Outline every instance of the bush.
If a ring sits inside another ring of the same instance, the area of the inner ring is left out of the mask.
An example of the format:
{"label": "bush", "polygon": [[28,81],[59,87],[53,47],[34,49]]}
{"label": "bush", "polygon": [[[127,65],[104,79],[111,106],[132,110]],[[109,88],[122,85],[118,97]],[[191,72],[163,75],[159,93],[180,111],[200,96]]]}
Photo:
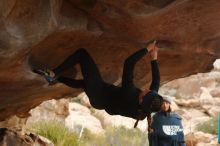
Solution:
{"label": "bush", "polygon": [[132,146],[148,146],[147,135],[148,134],[144,133],[138,129],[129,129],[122,127],[118,127],[120,128],[108,128],[104,134],[102,135],[95,135],[89,132],[88,130],[84,132],[83,136],[81,140],[82,141],[84,141],[86,146],[91,146],[89,145],[96,146],[103,146],[101,145],[110,146],[123,146],[127,145]]}
{"label": "bush", "polygon": [[105,135],[103,134],[95,134],[91,133],[88,129],[84,129],[82,136],[79,142],[80,142],[80,146],[101,146],[103,145],[108,146],[105,142]]}
{"label": "bush", "polygon": [[144,133],[138,129],[127,129],[123,127],[115,128],[108,128],[105,133],[101,134],[94,134],[89,131],[90,130],[84,129],[82,135],[79,139],[79,135],[70,131],[66,128],[64,124],[55,121],[51,121],[49,122],[41,122],[37,123],[32,126],[32,131],[42,136],[47,138],[53,142],[56,146],[127,146],[125,145],[134,146],[148,146],[147,135],[148,134]]}
{"label": "bush", "polygon": [[111,145],[118,146],[122,146],[130,144],[128,145],[132,146],[146,146],[148,142],[147,139],[147,135],[148,134],[144,133],[138,129],[128,129],[124,127],[119,127],[121,128],[114,128],[107,130],[106,135],[106,139]]}
{"label": "bush", "polygon": [[202,131],[203,132],[217,135],[218,131],[218,118],[216,117],[213,118],[203,123],[198,124],[196,128],[198,131]]}
{"label": "bush", "polygon": [[53,142],[55,146],[77,146],[79,145],[78,140],[78,136],[74,133],[68,130],[63,123],[58,122],[54,121],[49,121],[51,122],[40,122],[33,124],[32,129],[34,132],[42,136],[47,138]]}

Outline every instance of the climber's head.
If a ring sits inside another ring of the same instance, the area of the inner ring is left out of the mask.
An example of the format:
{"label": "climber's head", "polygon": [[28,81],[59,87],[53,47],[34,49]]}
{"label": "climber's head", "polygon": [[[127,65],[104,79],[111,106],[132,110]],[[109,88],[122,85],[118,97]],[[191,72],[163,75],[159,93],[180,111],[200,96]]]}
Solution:
{"label": "climber's head", "polygon": [[160,111],[162,103],[163,103],[163,97],[156,92],[154,91],[149,91],[143,98],[142,105],[141,103],[141,107],[143,111],[144,112],[148,113],[151,112],[156,112]]}

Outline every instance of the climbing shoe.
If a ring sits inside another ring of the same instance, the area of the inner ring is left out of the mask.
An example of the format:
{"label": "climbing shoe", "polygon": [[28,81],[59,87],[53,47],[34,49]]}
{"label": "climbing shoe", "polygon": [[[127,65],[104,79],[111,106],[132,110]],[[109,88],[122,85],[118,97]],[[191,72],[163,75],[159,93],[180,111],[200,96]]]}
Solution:
{"label": "climbing shoe", "polygon": [[35,69],[32,71],[44,77],[47,82],[51,85],[55,83],[56,83],[56,78],[51,76],[50,74],[50,70],[48,69]]}

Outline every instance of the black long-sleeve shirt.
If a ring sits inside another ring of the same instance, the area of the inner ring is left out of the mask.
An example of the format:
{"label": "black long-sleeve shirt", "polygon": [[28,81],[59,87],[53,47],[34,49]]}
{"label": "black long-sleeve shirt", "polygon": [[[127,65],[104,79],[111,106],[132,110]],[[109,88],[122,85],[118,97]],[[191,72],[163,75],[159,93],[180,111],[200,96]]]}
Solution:
{"label": "black long-sleeve shirt", "polygon": [[[105,109],[109,114],[114,115],[120,115],[137,119],[139,114],[138,110],[140,109],[139,98],[141,91],[140,89],[134,86],[133,79],[133,73],[134,67],[138,60],[139,60],[149,52],[146,50],[148,49],[144,48],[136,52],[126,59],[124,66],[122,81],[122,87],[118,87],[113,85],[107,84],[106,83],[104,87],[103,98],[104,96]],[[157,60],[153,60],[152,62],[151,60],[152,77],[152,81],[150,86],[150,90],[153,90],[157,92],[159,90],[160,78]]]}

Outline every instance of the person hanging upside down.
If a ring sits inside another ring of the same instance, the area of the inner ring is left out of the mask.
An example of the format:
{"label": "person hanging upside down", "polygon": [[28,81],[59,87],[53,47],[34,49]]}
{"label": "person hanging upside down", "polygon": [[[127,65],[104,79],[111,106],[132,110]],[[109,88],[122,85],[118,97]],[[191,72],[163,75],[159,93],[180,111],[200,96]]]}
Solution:
{"label": "person hanging upside down", "polygon": [[[157,57],[158,49],[156,45],[156,41],[155,41],[148,44],[146,48],[141,49],[134,53],[125,60],[123,69],[122,82],[122,87],[117,86],[107,83],[103,80],[97,67],[94,61],[88,52],[83,48],[79,49],[67,58],[59,65],[54,69],[46,72],[42,70],[37,70],[36,72],[44,76],[46,80],[50,83],[57,81],[63,83],[68,86],[74,88],[83,88],[88,97],[91,104],[94,108],[99,109],[103,109],[111,115],[119,115],[132,118],[137,120],[135,127],[137,126],[138,120],[143,120],[153,112],[159,111],[162,103],[162,97],[158,93],[160,82],[160,77],[158,65],[157,61]],[[149,89],[143,91],[135,86],[133,80],[133,73],[135,65],[141,58],[148,54],[150,54],[151,59],[152,81]],[[78,80],[66,77],[61,76],[62,72],[77,64],[80,65],[83,78],[82,80]]]}

